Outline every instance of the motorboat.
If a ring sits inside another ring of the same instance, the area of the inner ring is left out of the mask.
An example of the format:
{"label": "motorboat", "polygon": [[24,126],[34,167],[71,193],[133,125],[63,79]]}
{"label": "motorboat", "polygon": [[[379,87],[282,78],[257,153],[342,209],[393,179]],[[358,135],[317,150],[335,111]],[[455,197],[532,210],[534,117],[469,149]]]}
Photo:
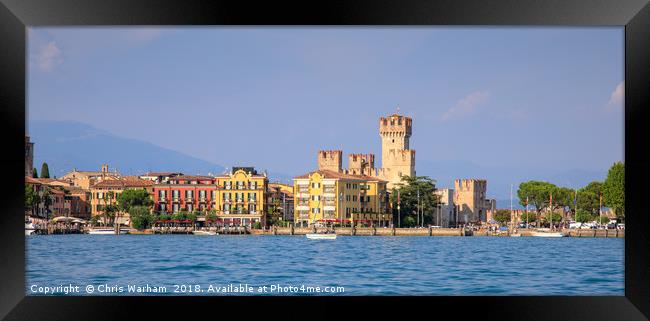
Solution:
{"label": "motorboat", "polygon": [[196,230],[192,232],[195,235],[207,236],[208,235],[217,235],[219,234],[213,231]]}
{"label": "motorboat", "polygon": [[337,235],[333,233],[329,234],[310,233],[305,236],[309,239],[336,239]]}
{"label": "motorboat", "polygon": [[26,221],[25,224],[25,236],[31,235],[36,233],[36,228],[32,222],[30,221]]}
{"label": "motorboat", "polygon": [[[113,228],[107,227],[109,228],[98,228],[90,229],[88,233],[88,234],[95,235],[115,235],[116,233],[114,228]],[[129,234],[129,230],[124,228],[120,228],[119,233],[120,235]]]}

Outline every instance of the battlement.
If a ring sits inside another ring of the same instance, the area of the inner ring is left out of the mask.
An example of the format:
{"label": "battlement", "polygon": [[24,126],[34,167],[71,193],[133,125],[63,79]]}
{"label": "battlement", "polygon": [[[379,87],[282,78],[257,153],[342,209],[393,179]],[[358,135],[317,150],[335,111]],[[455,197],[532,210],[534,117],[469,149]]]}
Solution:
{"label": "battlement", "polygon": [[359,169],[368,167],[370,168],[374,168],[374,163],[375,155],[373,154],[349,154],[348,158],[349,164],[348,168],[353,169],[351,168]]}
{"label": "battlement", "polygon": [[456,189],[460,191],[461,190],[481,190],[485,191],[487,187],[487,180],[483,179],[456,179],[454,183]]}
{"label": "battlement", "polygon": [[374,154],[349,154],[348,159],[348,172],[353,175],[363,175],[372,176],[374,168]]}
{"label": "battlement", "polygon": [[380,135],[385,136],[401,136],[410,137],[412,133],[412,118],[396,114],[386,117],[380,117],[379,125]]}
{"label": "battlement", "polygon": [[320,150],[318,153],[318,166],[319,170],[329,170],[338,172],[342,172],[342,150]]}

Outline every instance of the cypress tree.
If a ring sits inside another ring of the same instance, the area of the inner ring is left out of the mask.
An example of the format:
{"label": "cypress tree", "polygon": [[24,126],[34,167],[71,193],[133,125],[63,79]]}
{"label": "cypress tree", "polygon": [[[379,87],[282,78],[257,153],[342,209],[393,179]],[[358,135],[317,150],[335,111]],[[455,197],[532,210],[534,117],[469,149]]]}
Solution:
{"label": "cypress tree", "polygon": [[36,168],[33,168],[33,178],[38,178],[38,173]]}
{"label": "cypress tree", "polygon": [[41,170],[41,178],[50,178],[48,164],[44,162],[42,165]]}

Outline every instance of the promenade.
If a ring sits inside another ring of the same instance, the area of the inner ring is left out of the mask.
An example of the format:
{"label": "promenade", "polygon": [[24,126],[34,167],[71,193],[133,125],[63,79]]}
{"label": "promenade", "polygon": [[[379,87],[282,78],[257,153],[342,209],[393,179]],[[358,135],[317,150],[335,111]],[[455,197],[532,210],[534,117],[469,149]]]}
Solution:
{"label": "promenade", "polygon": [[[474,230],[459,228],[357,228],[343,227],[334,229],[334,233],[338,235],[361,236],[485,236],[489,237],[510,236],[507,231],[499,233],[493,233],[485,229],[474,231]],[[620,238],[625,238],[625,230],[612,229],[608,230],[584,229],[565,229],[560,231],[567,236],[572,237],[579,237]],[[326,228],[308,228],[274,227],[268,230],[251,230],[251,234],[278,235],[303,235],[311,233],[322,233],[326,231]],[[517,232],[523,237],[533,236],[530,234],[535,231],[534,229],[519,229]]]}

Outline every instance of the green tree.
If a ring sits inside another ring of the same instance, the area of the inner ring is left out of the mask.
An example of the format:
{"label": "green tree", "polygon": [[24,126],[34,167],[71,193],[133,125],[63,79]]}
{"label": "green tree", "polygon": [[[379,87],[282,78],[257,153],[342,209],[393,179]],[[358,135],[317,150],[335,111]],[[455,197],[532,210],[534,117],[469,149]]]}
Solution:
{"label": "green tree", "polygon": [[118,206],[111,204],[107,204],[109,205],[105,205],[103,209],[103,213],[105,225],[113,224],[116,217],[116,214],[119,210]]}
{"label": "green tree", "polygon": [[[412,217],[414,222],[413,227],[417,221],[415,213],[423,213],[424,219],[423,225],[433,223],[434,211],[439,201],[438,196],[435,194],[436,188],[433,180],[426,176],[402,176],[400,183],[396,184],[396,188],[391,192],[390,199],[393,209],[397,210],[397,193],[399,190],[400,198],[400,209],[402,217]],[[406,224],[407,220],[401,220],[402,225]],[[420,207],[418,212],[418,193],[419,195],[419,203]]]}
{"label": "green tree", "polygon": [[501,210],[497,210],[494,216],[493,217],[494,220],[498,222],[502,225],[506,225],[507,223],[511,221],[511,214],[510,210],[507,210],[503,209]]}
{"label": "green tree", "polygon": [[37,204],[37,200],[38,194],[34,191],[34,187],[31,185],[25,185],[25,210],[28,210],[33,211],[34,206]]}
{"label": "green tree", "polygon": [[153,201],[147,191],[143,189],[126,189],[117,197],[117,201],[119,205],[121,210],[125,212],[129,212],[130,208],[136,206],[143,206],[149,208],[153,205]]}
{"label": "green tree", "polygon": [[411,227],[415,226],[416,222],[416,219],[412,216],[409,215],[402,218],[401,223],[402,226],[405,227]]}
{"label": "green tree", "polygon": [[206,221],[209,220],[215,220],[217,219],[216,210],[214,209],[212,209],[206,213]]}
{"label": "green tree", "polygon": [[583,209],[587,211],[593,215],[597,215],[599,212],[599,208],[600,196],[602,192],[602,183],[597,181],[593,181],[583,188],[578,190],[577,197],[577,204],[579,210]]}
{"label": "green tree", "polygon": [[618,218],[624,219],[625,215],[624,211],[625,207],[624,180],[625,182],[624,164],[621,162],[617,162],[609,169],[607,177],[602,185],[604,205],[613,209]]}
{"label": "green tree", "polygon": [[99,221],[99,216],[96,215],[91,217],[90,222],[91,226],[95,226],[98,225]]}
{"label": "green tree", "polygon": [[171,218],[174,220],[184,220],[188,219],[188,212],[184,210],[177,211],[179,212],[173,214]]}
{"label": "green tree", "polygon": [[536,212],[536,217],[540,217],[541,211],[549,205],[550,195],[553,190],[557,188],[555,185],[547,182],[539,181],[529,181],[520,184],[517,193],[521,205],[524,206],[526,205],[526,201],[528,198],[528,204],[533,206],[533,207]]}
{"label": "green tree", "polygon": [[588,210],[582,209],[579,208],[577,213],[576,216],[575,221],[583,223],[588,222],[593,220],[593,215]]}
{"label": "green tree", "polygon": [[104,224],[108,226],[110,219],[111,221],[118,209],[117,207],[112,204],[112,200],[114,199],[115,193],[112,191],[105,191],[107,192],[103,192],[102,199],[104,203],[103,213],[104,219]]}
{"label": "green tree", "polygon": [[33,168],[33,178],[38,178],[38,173],[36,168]]}
{"label": "green tree", "polygon": [[527,212],[522,213],[519,219],[519,222],[524,223],[529,222],[527,223],[532,223],[536,221],[537,221],[536,212],[532,211],[528,211],[530,212],[525,213]]}
{"label": "green tree", "polygon": [[550,226],[551,221],[551,217],[552,219],[553,225],[557,225],[561,222],[562,218],[562,215],[558,213],[554,212],[552,213],[546,213],[541,219],[541,223],[544,224],[549,224]]}
{"label": "green tree", "polygon": [[145,229],[151,226],[155,219],[149,208],[145,206],[138,205],[130,208],[129,215],[130,213],[131,222],[132,226],[137,229]]}
{"label": "green tree", "polygon": [[41,170],[41,178],[50,178],[49,169],[48,165],[45,161],[42,165]]}

